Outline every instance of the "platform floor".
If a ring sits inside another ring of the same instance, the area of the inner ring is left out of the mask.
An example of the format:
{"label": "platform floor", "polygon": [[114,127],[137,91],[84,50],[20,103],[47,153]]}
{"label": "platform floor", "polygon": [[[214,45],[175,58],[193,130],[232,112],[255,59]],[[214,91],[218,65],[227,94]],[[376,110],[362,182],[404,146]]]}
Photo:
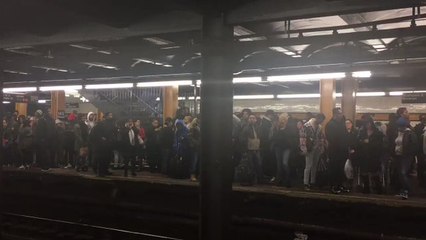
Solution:
{"label": "platform floor", "polygon": [[[289,188],[276,186],[271,184],[248,186],[241,186],[238,184],[233,184],[233,191],[237,191],[281,195],[291,197],[316,199],[314,198],[346,202],[363,203],[368,203],[386,206],[397,207],[417,207],[426,208],[426,191],[418,189],[411,194],[408,200],[403,200],[393,195],[387,194],[365,194],[353,192],[352,193],[332,194],[325,189],[307,191],[301,186],[297,186]],[[70,176],[102,181],[127,181],[151,183],[170,185],[180,185],[198,187],[200,183],[191,181],[188,179],[176,179],[170,178],[162,174],[154,173],[147,171],[138,172],[136,177],[123,177],[123,170],[111,170],[112,175],[105,177],[98,177],[90,170],[86,172],[78,172],[73,169],[54,168],[49,171],[45,172],[38,168],[34,168],[23,170],[9,167],[5,167],[2,171],[9,174],[24,174],[33,175],[46,174],[65,177]]]}

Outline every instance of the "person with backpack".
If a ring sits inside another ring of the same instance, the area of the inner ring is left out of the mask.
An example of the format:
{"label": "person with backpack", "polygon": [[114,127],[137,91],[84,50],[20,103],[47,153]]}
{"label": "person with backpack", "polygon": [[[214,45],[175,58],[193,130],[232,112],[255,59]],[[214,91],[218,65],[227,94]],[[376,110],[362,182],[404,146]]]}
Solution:
{"label": "person with backpack", "polygon": [[404,200],[408,199],[408,194],[410,189],[410,185],[408,175],[410,171],[411,164],[414,158],[418,151],[418,140],[416,135],[409,126],[409,121],[405,117],[400,117],[396,123],[398,127],[398,134],[395,140],[395,147],[394,151],[396,160],[396,168],[398,172],[400,184],[401,184],[401,191],[397,196],[401,197]]}

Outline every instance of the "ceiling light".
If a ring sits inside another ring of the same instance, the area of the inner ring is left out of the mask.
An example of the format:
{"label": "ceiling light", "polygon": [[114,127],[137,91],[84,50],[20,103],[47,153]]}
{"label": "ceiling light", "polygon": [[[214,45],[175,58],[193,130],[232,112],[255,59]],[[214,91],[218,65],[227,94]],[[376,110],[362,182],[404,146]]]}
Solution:
{"label": "ceiling light", "polygon": [[4,71],[3,69],[3,72],[8,73],[14,74],[25,75],[30,75],[30,73],[19,71],[9,70],[5,69]]}
{"label": "ceiling light", "polygon": [[[189,98],[188,96],[188,100],[194,100],[195,99],[194,96],[190,96]],[[197,96],[197,100],[200,100],[200,98],[201,97]]]}
{"label": "ceiling light", "polygon": [[3,101],[3,104],[10,104],[12,102],[8,101]]}
{"label": "ceiling light", "polygon": [[357,92],[356,95],[358,97],[365,97],[380,96],[384,96],[387,94],[384,92]]}
{"label": "ceiling light", "polygon": [[320,94],[318,93],[314,93],[312,94],[291,94],[277,95],[277,98],[282,99],[286,99],[303,98],[319,98],[320,96]]}
{"label": "ceiling light", "polygon": [[389,96],[401,96],[405,93],[413,93],[413,91],[395,91],[393,92],[389,92]]}
{"label": "ceiling light", "polygon": [[260,77],[236,77],[238,78],[233,78],[233,83],[253,83],[262,82],[262,78]]}
{"label": "ceiling light", "polygon": [[372,74],[371,71],[355,71],[357,72],[352,72],[352,77],[357,78],[370,78]]}
{"label": "ceiling light", "polygon": [[397,91],[389,92],[389,96],[402,96],[403,94],[410,93],[425,93],[426,91],[426,90],[421,90],[417,91]]}
{"label": "ceiling light", "polygon": [[178,100],[182,101],[180,100],[186,100],[186,97],[178,97]]}
{"label": "ceiling light", "polygon": [[93,90],[100,89],[118,89],[127,88],[131,88],[133,87],[133,83],[119,83],[117,84],[97,84],[87,85],[86,84],[85,89],[95,89]]}
{"label": "ceiling light", "polygon": [[241,100],[258,99],[273,99],[274,97],[274,95],[235,95],[233,98],[237,100]]}
{"label": "ceiling light", "polygon": [[70,44],[69,46],[76,48],[82,49],[85,50],[91,50],[95,48],[90,46],[85,45],[75,44]]}
{"label": "ceiling light", "polygon": [[24,92],[32,92],[37,91],[37,88],[35,87],[21,87],[19,88],[4,88],[3,91],[5,93]]}
{"label": "ceiling light", "polygon": [[82,89],[82,85],[72,85],[68,86],[49,86],[39,87],[40,91],[67,91],[80,90]]}
{"label": "ceiling light", "polygon": [[120,69],[116,66],[109,64],[94,62],[82,62],[82,64],[88,65],[88,68],[95,67],[114,70],[118,70]]}
{"label": "ceiling light", "polygon": [[274,82],[288,82],[309,81],[318,81],[322,79],[341,79],[346,77],[346,74],[343,72],[337,72],[335,73],[328,73],[310,74],[290,75],[273,76],[269,76],[267,77],[267,81]]}
{"label": "ceiling light", "polygon": [[188,86],[192,85],[192,81],[190,80],[181,80],[177,81],[167,81],[149,82],[141,82],[137,83],[137,87],[156,87],[175,86]]}
{"label": "ceiling light", "polygon": [[172,43],[172,42],[169,41],[158,37],[148,37],[143,39],[157,45],[168,45]]}
{"label": "ceiling light", "polygon": [[44,104],[48,101],[46,100],[38,100],[38,103],[40,104]]}

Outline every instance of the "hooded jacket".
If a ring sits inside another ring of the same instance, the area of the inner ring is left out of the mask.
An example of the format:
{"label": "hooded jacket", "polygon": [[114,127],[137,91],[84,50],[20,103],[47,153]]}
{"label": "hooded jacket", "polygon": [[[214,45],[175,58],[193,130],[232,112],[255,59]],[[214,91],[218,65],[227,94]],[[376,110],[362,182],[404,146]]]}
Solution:
{"label": "hooded jacket", "polygon": [[96,124],[95,120],[91,121],[90,118],[91,115],[95,115],[94,114],[93,112],[89,112],[87,115],[86,124],[88,128],[89,133],[90,133],[92,129]]}

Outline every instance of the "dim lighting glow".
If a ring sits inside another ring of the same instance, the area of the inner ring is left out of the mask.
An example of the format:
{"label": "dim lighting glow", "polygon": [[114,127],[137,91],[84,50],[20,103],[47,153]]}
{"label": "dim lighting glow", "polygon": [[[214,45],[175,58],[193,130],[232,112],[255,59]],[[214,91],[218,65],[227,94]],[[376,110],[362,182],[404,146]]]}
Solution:
{"label": "dim lighting glow", "polygon": [[367,97],[382,96],[386,96],[386,93],[384,92],[357,92],[356,95],[358,97]]}
{"label": "dim lighting glow", "polygon": [[273,99],[274,97],[274,95],[235,95],[233,98],[237,100],[241,100],[258,99]]}
{"label": "dim lighting glow", "polygon": [[82,89],[82,85],[73,85],[69,86],[49,86],[39,87],[40,91],[65,91],[80,90]]}
{"label": "dim lighting glow", "polygon": [[192,81],[190,80],[182,80],[178,81],[167,81],[149,82],[141,82],[137,83],[137,87],[157,87],[176,86],[188,86],[192,85]]}
{"label": "dim lighting glow", "polygon": [[37,88],[35,87],[20,87],[18,88],[4,88],[3,91],[5,93],[24,92],[32,92],[37,91]]}
{"label": "dim lighting glow", "polygon": [[370,78],[372,74],[371,71],[355,71],[357,72],[352,72],[352,77],[357,78]]}
{"label": "dim lighting glow", "polygon": [[236,77],[238,78],[233,78],[233,83],[254,83],[261,82],[262,80],[262,78],[260,77]]}
{"label": "dim lighting glow", "polygon": [[341,79],[346,77],[346,74],[343,72],[338,72],[334,73],[326,73],[310,74],[290,75],[269,76],[267,77],[267,81],[274,82],[289,82],[310,81],[318,81],[324,79]]}
{"label": "dim lighting glow", "polygon": [[95,84],[87,85],[86,84],[85,89],[116,89],[131,88],[133,87],[133,83],[119,83],[117,84]]}
{"label": "dim lighting glow", "polygon": [[320,96],[320,94],[318,93],[313,93],[311,94],[289,94],[277,95],[277,98],[282,99],[288,99],[305,98],[319,98]]}

